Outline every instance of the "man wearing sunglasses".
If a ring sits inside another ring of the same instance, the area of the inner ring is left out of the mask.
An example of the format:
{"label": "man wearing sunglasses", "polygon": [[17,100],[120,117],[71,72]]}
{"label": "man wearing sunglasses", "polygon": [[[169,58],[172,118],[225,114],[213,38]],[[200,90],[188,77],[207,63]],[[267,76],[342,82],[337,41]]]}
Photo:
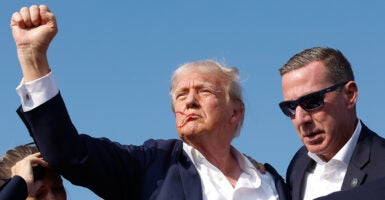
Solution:
{"label": "man wearing sunglasses", "polygon": [[[286,180],[292,191],[293,200],[302,199],[314,199],[338,191],[343,191],[354,188],[385,176],[385,140],[372,131],[357,117],[356,104],[358,97],[358,88],[349,62],[340,51],[330,48],[317,47],[307,49],[293,56],[280,70],[284,101],[279,104],[282,111],[292,122],[300,139],[304,145],[294,156],[288,168]],[[361,190],[362,193],[356,193],[356,198],[360,198],[359,194],[363,194],[367,190]],[[347,198],[343,195],[338,198]]]}

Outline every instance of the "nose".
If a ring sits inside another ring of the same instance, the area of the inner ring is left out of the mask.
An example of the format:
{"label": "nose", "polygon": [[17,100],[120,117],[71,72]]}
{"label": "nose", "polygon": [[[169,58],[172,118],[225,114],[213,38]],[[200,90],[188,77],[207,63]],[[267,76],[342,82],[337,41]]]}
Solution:
{"label": "nose", "polygon": [[197,108],[199,107],[199,103],[197,95],[193,92],[189,92],[189,93],[186,99],[186,108]]}
{"label": "nose", "polygon": [[310,121],[311,121],[312,118],[311,117],[310,113],[302,108],[301,106],[297,106],[295,112],[294,120],[298,121],[296,122],[303,124],[301,123],[306,123]]}

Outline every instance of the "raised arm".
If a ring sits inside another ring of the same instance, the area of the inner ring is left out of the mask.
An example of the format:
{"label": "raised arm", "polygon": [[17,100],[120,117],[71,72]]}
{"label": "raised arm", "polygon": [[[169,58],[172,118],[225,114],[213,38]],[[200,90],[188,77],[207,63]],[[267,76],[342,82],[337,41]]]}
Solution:
{"label": "raised arm", "polygon": [[47,50],[50,43],[58,31],[56,19],[53,13],[44,5],[36,6],[38,5],[33,5],[33,6],[21,8],[19,12],[15,12],[12,16],[10,25],[12,29],[13,36],[16,44],[19,61],[20,62],[24,78],[24,82],[29,82],[44,76],[50,72],[47,56]]}

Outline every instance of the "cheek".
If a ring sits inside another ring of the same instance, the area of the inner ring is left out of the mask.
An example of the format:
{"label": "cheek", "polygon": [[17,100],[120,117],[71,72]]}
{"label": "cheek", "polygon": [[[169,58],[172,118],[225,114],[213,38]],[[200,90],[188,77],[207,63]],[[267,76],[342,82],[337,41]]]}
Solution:
{"label": "cheek", "polygon": [[336,133],[340,132],[342,130],[338,131],[337,123],[336,125],[335,121],[325,121],[324,125],[323,123],[323,128],[325,129],[323,129],[325,132],[325,136],[329,142],[329,143],[334,141],[333,140],[337,137]]}
{"label": "cheek", "polygon": [[228,105],[223,101],[219,100],[215,98],[208,98],[210,99],[205,99],[201,101],[201,106],[206,110],[210,110],[212,112],[218,111],[222,111],[228,107]]}
{"label": "cheek", "polygon": [[175,102],[173,102],[171,106],[172,106],[172,109],[175,113],[175,111],[179,111],[181,108],[181,103]]}
{"label": "cheek", "polygon": [[[180,114],[177,114],[176,112],[175,117],[175,121],[177,126],[183,121],[184,117]],[[178,126],[177,128],[179,128]]]}
{"label": "cheek", "polygon": [[293,125],[298,136],[299,137],[301,138],[301,134],[300,125],[295,119],[292,119],[291,121]]}

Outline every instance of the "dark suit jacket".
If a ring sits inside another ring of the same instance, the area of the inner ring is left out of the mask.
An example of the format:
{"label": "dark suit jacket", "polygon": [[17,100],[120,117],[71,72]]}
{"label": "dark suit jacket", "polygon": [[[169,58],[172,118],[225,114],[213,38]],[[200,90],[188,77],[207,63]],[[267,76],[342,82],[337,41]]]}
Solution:
{"label": "dark suit jacket", "polygon": [[385,190],[385,178],[382,178],[377,180],[369,182],[361,186],[357,187],[356,188],[333,193],[324,197],[317,198],[317,200],[342,200],[340,199],[347,200],[384,200],[385,198],[384,192]]}
{"label": "dark suit jacket", "polygon": [[28,196],[28,191],[26,183],[24,179],[19,176],[14,176],[1,186],[0,191],[0,199],[3,200],[25,200]]}
{"label": "dark suit jacket", "polygon": [[[183,150],[183,141],[174,139],[166,140],[148,140],[141,146],[127,145],[122,145],[104,138],[97,139],[86,135],[79,135],[70,119],[61,96],[59,94],[52,99],[32,111],[24,112],[19,107],[18,112],[30,132],[43,156],[48,161],[49,165],[74,184],[86,187],[105,199],[202,199],[202,189],[200,177],[192,162]],[[266,168],[274,177],[276,187],[281,199],[288,199],[288,191],[282,178],[268,164]]]}
{"label": "dark suit jacket", "polygon": [[[385,178],[385,140],[369,129],[362,122],[362,129],[346,173],[341,190],[343,191],[348,190],[380,178]],[[305,176],[306,172],[311,170],[315,167],[315,163],[307,154],[307,150],[304,145],[294,156],[287,170],[286,179],[287,183],[291,189],[293,200],[303,199],[304,191]],[[345,192],[338,197],[341,199],[349,199],[349,194]],[[385,198],[385,191],[381,194]],[[364,192],[364,189],[359,191]],[[343,196],[345,194],[348,196]]]}

